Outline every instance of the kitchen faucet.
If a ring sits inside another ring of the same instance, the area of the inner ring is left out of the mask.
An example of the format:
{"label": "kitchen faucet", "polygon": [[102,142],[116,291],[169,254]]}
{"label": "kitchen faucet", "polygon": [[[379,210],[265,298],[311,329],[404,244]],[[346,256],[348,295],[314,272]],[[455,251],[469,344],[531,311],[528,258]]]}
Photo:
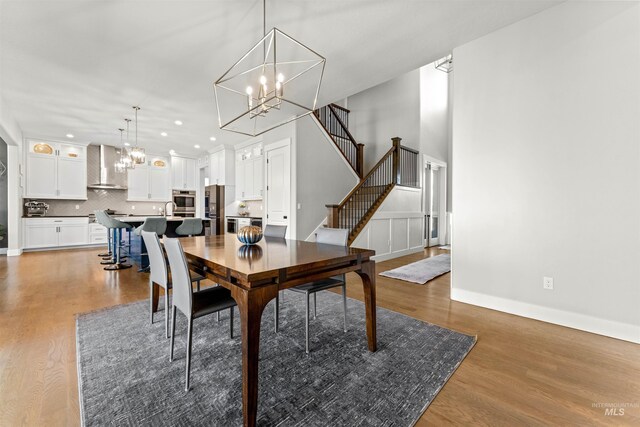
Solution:
{"label": "kitchen faucet", "polygon": [[165,203],[164,208],[164,216],[167,217],[167,213],[168,211],[167,206],[168,204],[172,204],[173,205],[172,216],[174,212],[175,214],[175,210],[177,210],[177,206],[175,202],[171,201],[169,201]]}

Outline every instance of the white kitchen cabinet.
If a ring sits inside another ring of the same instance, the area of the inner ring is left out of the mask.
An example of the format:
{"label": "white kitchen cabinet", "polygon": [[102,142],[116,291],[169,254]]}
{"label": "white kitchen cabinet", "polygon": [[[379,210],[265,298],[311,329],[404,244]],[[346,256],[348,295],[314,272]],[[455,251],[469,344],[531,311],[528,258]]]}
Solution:
{"label": "white kitchen cabinet", "polygon": [[128,170],[127,177],[128,182],[127,186],[128,190],[127,201],[146,201],[150,198],[149,189],[149,173],[147,165],[144,165],[138,165],[133,169]]}
{"label": "white kitchen cabinet", "polygon": [[71,246],[85,245],[89,243],[89,229],[88,218],[84,217],[80,218],[48,218],[28,218],[24,219],[24,236],[25,248],[41,248]]}
{"label": "white kitchen cabinet", "polygon": [[171,159],[172,181],[172,188],[175,190],[183,190],[196,191],[197,187],[196,172],[197,163],[196,159],[186,158],[173,156]]}
{"label": "white kitchen cabinet", "polygon": [[231,186],[235,185],[235,164],[234,153],[232,150],[225,148],[211,154],[209,158],[209,175],[211,185],[220,185]]}
{"label": "white kitchen cabinet", "polygon": [[242,154],[238,159],[236,165],[236,198],[239,200],[259,200],[263,198],[264,168],[264,157],[262,156],[245,158]]}
{"label": "white kitchen cabinet", "polygon": [[59,226],[58,231],[59,240],[58,241],[58,246],[65,246],[84,245],[88,243],[88,224],[64,224]]}
{"label": "white kitchen cabinet", "polygon": [[51,224],[34,224],[25,226],[25,248],[37,248],[58,247],[58,226]]}
{"label": "white kitchen cabinet", "polygon": [[152,201],[165,202],[171,200],[171,172],[168,158],[156,156],[147,156],[147,162],[143,165],[138,165],[133,169],[128,171],[127,184],[128,189],[127,198],[128,201]]}
{"label": "white kitchen cabinet", "polygon": [[26,162],[25,193],[24,197],[29,198],[68,199],[83,200],[87,199],[87,165],[86,146],[81,145],[35,140],[28,140],[27,145]]}

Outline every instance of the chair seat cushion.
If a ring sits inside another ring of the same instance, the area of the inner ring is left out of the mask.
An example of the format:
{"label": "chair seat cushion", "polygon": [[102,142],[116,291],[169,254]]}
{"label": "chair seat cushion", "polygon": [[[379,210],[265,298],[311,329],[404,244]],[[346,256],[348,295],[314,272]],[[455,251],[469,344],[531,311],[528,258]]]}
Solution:
{"label": "chair seat cushion", "polygon": [[192,294],[193,310],[193,318],[199,317],[221,310],[236,306],[235,300],[231,297],[231,293],[228,289],[221,287],[213,287]]}
{"label": "chair seat cushion", "polygon": [[291,288],[287,289],[295,292],[308,293],[312,293],[339,286],[341,286],[345,283],[341,280],[333,277],[317,281],[308,283]]}

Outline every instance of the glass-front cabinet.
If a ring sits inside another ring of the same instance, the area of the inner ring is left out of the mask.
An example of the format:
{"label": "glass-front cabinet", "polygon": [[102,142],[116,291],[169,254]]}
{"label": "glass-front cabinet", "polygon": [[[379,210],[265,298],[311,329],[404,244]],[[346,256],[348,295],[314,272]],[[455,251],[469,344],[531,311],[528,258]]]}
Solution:
{"label": "glass-front cabinet", "polygon": [[87,198],[87,147],[83,145],[36,140],[27,140],[25,184],[25,198],[70,199],[83,200]]}

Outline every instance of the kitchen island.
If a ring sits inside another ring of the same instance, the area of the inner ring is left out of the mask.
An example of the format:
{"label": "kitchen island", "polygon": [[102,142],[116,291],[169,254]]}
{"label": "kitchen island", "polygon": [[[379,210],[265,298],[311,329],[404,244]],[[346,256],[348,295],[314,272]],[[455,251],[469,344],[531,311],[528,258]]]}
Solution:
{"label": "kitchen island", "polygon": [[[141,236],[137,236],[132,228],[129,252],[129,261],[137,264],[141,270],[148,268],[149,262],[146,247]],[[177,228],[185,218],[184,217],[166,217],[167,221],[167,228],[165,233],[165,237],[187,237],[185,236],[179,236],[175,233]],[[162,217],[158,215],[152,216],[114,216],[114,218],[131,225],[135,228],[143,224],[146,218],[151,217]],[[203,230],[199,235],[204,237],[207,226],[206,222],[211,221],[207,218],[201,218],[203,222]]]}

